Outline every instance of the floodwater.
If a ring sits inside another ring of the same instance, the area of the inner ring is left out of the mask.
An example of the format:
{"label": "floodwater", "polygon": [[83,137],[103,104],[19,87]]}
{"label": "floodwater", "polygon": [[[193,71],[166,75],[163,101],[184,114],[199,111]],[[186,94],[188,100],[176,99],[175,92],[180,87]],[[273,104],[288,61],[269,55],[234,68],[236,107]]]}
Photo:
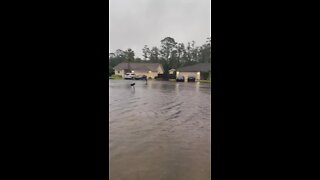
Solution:
{"label": "floodwater", "polygon": [[136,84],[134,89],[130,87],[131,80],[109,80],[109,180],[209,180],[211,176],[211,102],[211,88],[210,84],[204,83],[193,83],[158,81],[148,81],[147,85],[145,81],[134,81]]}

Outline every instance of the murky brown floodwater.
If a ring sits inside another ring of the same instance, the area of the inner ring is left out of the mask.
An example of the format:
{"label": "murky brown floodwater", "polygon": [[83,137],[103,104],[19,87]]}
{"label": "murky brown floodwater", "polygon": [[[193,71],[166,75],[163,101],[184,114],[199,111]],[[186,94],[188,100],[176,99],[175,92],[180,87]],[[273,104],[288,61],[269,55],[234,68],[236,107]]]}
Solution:
{"label": "murky brown floodwater", "polygon": [[182,83],[159,81],[149,81],[147,86],[144,81],[136,81],[135,90],[131,89],[129,85],[131,81],[123,80],[109,80],[109,159],[109,180],[210,180],[211,124],[211,114],[210,110],[211,90],[210,84],[190,83]]}

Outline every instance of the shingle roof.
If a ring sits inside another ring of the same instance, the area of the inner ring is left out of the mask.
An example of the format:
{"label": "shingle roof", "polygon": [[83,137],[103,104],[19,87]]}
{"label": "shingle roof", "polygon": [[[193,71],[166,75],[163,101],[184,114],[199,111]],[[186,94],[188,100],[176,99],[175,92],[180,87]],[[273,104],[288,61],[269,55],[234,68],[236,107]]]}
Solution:
{"label": "shingle roof", "polygon": [[[130,63],[130,67],[132,70],[149,71],[157,71],[159,66],[162,68],[162,65],[158,63]],[[119,70],[128,69],[128,63],[121,63],[119,64],[113,68],[116,70]]]}
{"label": "shingle roof", "polygon": [[211,71],[211,63],[201,63],[197,64],[189,66],[183,67],[178,69],[178,71],[183,72],[207,72]]}

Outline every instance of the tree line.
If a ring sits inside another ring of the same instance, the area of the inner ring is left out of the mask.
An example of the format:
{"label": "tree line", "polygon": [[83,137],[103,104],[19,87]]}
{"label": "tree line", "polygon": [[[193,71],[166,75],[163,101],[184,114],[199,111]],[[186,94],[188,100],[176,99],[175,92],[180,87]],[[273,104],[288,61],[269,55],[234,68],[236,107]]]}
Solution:
{"label": "tree line", "polygon": [[142,50],[143,54],[143,59],[139,58],[135,58],[135,52],[131,49],[123,50],[119,49],[112,53],[109,53],[109,75],[113,74],[113,68],[120,63],[124,62],[128,62],[130,63],[135,62],[160,63],[163,67],[166,74],[171,68],[176,69],[182,67],[199,63],[211,63],[212,54],[214,58],[215,52],[215,39],[213,39],[213,47],[211,41],[211,37],[207,38],[206,42],[202,46],[197,46],[195,41],[188,42],[187,44],[181,43],[176,42],[173,37],[167,37],[163,39],[162,38],[160,47],[149,47],[145,45]]}

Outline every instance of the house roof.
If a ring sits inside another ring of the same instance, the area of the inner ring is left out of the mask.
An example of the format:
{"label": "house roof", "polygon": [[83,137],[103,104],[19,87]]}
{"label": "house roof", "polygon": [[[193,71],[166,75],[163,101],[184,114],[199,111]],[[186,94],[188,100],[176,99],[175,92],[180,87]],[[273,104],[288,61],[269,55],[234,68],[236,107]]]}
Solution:
{"label": "house roof", "polygon": [[[158,63],[130,63],[130,67],[132,70],[147,71],[158,71],[158,68],[159,66],[163,69],[162,65]],[[121,63],[119,64],[113,68],[116,70],[119,70],[128,69],[128,63]]]}
{"label": "house roof", "polygon": [[183,72],[207,72],[211,71],[211,63],[201,63],[197,64],[189,66],[183,67],[178,69],[178,71]]}

